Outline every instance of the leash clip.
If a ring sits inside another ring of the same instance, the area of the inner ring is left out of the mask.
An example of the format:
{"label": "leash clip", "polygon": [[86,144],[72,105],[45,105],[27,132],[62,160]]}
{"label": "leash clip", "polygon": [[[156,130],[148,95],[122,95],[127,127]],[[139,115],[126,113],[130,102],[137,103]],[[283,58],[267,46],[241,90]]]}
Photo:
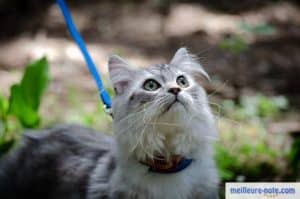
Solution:
{"label": "leash clip", "polygon": [[104,109],[105,113],[111,116],[112,118],[113,116],[112,108],[107,106],[107,105],[104,104]]}

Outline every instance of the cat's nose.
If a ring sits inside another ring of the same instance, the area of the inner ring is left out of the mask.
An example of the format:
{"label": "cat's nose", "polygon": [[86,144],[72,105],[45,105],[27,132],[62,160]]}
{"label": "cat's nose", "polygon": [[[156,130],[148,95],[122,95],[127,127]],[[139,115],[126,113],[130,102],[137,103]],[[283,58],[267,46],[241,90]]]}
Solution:
{"label": "cat's nose", "polygon": [[169,88],[168,91],[169,92],[175,95],[176,95],[182,90],[178,87],[171,87],[173,88]]}

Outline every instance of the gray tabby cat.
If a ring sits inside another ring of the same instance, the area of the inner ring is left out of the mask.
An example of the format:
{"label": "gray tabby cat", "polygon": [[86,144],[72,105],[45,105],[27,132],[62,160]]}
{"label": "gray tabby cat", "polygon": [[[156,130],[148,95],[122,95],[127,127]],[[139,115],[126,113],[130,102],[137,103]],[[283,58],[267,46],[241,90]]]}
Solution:
{"label": "gray tabby cat", "polygon": [[213,199],[218,198],[218,177],[213,158],[213,143],[217,136],[217,131],[214,119],[209,107],[206,94],[198,80],[203,77],[209,79],[208,75],[194,58],[185,48],[180,48],[176,53],[169,64],[154,65],[145,69],[134,69],[117,55],[109,58],[109,68],[110,78],[116,92],[116,96],[113,102],[113,123],[115,138],[94,132],[93,130],[74,125],[66,125],[44,130],[42,133],[27,133],[24,137],[22,145],[12,153],[3,159],[0,165],[0,199],[26,198],[61,199],[154,199]]}

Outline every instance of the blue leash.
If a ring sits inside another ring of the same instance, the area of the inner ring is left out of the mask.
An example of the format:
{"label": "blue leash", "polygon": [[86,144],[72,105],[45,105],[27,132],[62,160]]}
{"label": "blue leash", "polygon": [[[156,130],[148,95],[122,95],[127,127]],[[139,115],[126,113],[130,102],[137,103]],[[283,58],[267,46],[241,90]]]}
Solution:
{"label": "blue leash", "polygon": [[93,77],[97,85],[100,95],[102,101],[104,105],[105,109],[107,113],[111,114],[111,101],[110,97],[108,93],[105,89],[103,85],[103,83],[94,63],[88,51],[84,41],[81,36],[73,22],[70,12],[64,0],[56,0],[56,1],[60,8],[64,17],[66,23],[69,31],[71,35],[77,44],[80,50],[83,55],[86,62],[89,70]]}

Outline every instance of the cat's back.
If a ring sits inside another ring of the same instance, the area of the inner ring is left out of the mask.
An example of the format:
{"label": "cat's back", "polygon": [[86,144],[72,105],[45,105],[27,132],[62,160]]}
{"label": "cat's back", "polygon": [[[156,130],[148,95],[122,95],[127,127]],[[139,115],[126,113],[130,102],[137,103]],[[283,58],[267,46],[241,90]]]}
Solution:
{"label": "cat's back", "polygon": [[[36,198],[74,199],[85,198],[86,196],[90,175],[103,157],[111,156],[111,151],[114,143],[111,137],[77,125],[62,125],[50,129],[46,129],[41,132],[36,132],[26,133],[19,147],[1,160],[0,165],[0,198]],[[112,156],[108,160],[114,161]]]}

